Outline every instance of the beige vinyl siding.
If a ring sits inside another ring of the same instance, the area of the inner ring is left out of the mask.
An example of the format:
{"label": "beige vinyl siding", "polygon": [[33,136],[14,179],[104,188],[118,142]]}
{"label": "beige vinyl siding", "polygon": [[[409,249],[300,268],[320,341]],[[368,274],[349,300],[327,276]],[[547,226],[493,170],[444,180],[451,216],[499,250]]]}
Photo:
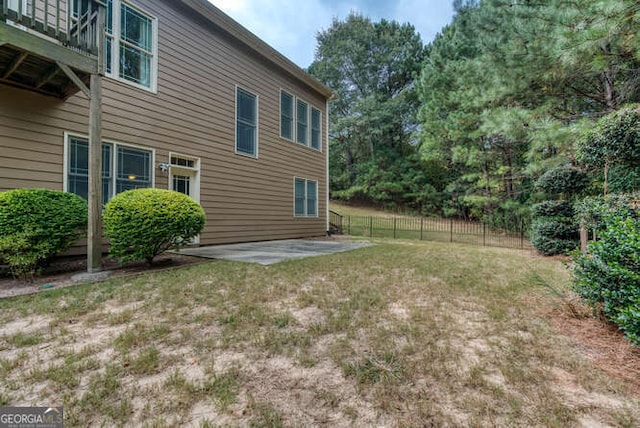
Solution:
{"label": "beige vinyl siding", "polygon": [[[132,3],[153,12],[158,21],[158,87],[157,95],[108,78],[103,79],[103,139],[155,150],[155,187],[167,188],[169,174],[158,169],[158,163],[168,162],[169,151],[200,158],[200,201],[207,215],[207,224],[200,240],[200,244],[208,244],[316,236],[324,234],[326,227],[326,155],[323,141],[322,152],[280,138],[280,88],[304,100],[325,114],[325,97],[216,29],[215,25],[176,2],[143,0]],[[80,93],[62,101],[0,85],[0,100],[11,100],[9,103],[0,101],[0,191],[17,187],[43,187],[62,190],[64,175],[64,133],[87,135],[88,103]],[[236,84],[259,97],[258,160],[235,154],[235,98]],[[295,176],[318,181],[318,218],[294,218],[293,180]],[[326,122],[322,120],[322,137],[327,133]]]}

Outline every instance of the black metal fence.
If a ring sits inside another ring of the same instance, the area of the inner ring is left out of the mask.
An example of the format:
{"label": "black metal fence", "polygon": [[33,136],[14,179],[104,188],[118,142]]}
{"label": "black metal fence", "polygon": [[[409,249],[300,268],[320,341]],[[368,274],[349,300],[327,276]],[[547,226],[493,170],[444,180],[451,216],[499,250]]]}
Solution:
{"label": "black metal fence", "polygon": [[527,226],[522,222],[507,229],[492,227],[486,224],[449,219],[443,219],[420,217],[409,217],[343,216],[331,210],[330,217],[331,233],[342,233],[356,236],[373,237],[381,237],[399,239],[411,239],[432,241],[464,243],[478,245],[520,249],[533,249],[527,237]]}

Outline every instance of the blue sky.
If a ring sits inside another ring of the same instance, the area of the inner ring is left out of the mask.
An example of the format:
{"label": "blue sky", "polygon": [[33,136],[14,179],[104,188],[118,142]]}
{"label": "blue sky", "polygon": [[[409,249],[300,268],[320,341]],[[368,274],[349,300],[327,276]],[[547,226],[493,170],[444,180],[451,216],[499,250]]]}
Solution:
{"label": "blue sky", "polygon": [[376,21],[382,19],[395,20],[401,23],[408,22],[415,26],[423,41],[427,44],[446,25],[451,22],[453,15],[452,0],[351,0],[347,1],[333,0],[208,0],[302,68],[306,68],[312,63],[316,44],[316,33],[329,27],[334,17],[342,20],[352,11],[356,11]]}

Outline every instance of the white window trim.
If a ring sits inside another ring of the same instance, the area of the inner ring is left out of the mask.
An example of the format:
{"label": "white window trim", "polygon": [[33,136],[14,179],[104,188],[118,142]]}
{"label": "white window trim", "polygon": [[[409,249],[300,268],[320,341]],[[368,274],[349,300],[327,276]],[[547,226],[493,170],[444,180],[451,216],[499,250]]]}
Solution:
{"label": "white window trim", "polygon": [[[169,152],[168,162],[169,168],[167,176],[168,176],[167,188],[172,189],[172,175],[175,173],[179,174],[182,171],[186,171],[195,173],[193,198],[196,202],[200,202],[200,182],[201,160],[200,158],[179,153],[173,152]],[[195,161],[195,167],[188,167],[179,165],[175,165],[170,162],[173,157]]]}
{"label": "white window trim", "polygon": [[[294,176],[293,181],[293,216],[296,218],[309,218],[314,219],[319,218],[319,214],[318,210],[319,206],[319,189],[318,180],[314,180],[305,178],[304,177]],[[302,180],[305,184],[305,201],[304,206],[305,210],[305,214],[302,215],[296,214],[295,208],[296,196],[295,192],[296,190],[296,180]],[[315,215],[309,215],[308,211],[307,200],[308,202],[307,194],[307,190],[308,182],[313,182],[316,184]]]}
{"label": "white window trim", "polygon": [[[68,193],[68,175],[69,161],[68,157],[69,146],[71,138],[89,140],[88,136],[84,134],[68,132],[64,132],[63,167],[63,191]],[[101,143],[101,149],[103,144],[112,144],[114,157],[118,146],[124,147],[128,147],[140,150],[151,152],[151,157],[150,161],[151,165],[151,188],[155,188],[155,166],[156,150],[152,148],[109,140],[105,140],[103,139]],[[115,161],[111,163],[114,170],[111,178],[113,191],[115,192],[116,187],[116,178],[117,174]],[[115,193],[108,199],[112,198],[117,194]]]}
{"label": "white window trim", "polygon": [[[235,90],[234,122],[235,145],[234,146],[235,154],[253,159],[259,159],[259,124],[260,114],[259,103],[260,105],[259,95],[255,92],[247,89],[239,85],[235,85]],[[256,101],[256,116],[255,155],[250,154],[238,151],[238,134],[237,130],[238,116],[238,92],[239,90],[243,91],[254,96]]]}
{"label": "white window trim", "polygon": [[[296,128],[297,124],[296,119],[296,97],[289,91],[280,87],[279,98],[279,107],[280,137],[285,140],[292,142],[296,142]],[[292,101],[292,138],[290,139],[283,136],[282,129],[282,93],[285,93],[291,97]]]}
{"label": "white window trim", "polygon": [[[319,108],[304,99],[293,94],[293,92],[283,88],[280,88],[279,97],[279,117],[278,115],[280,134],[280,139],[294,143],[298,146],[308,148],[318,152],[323,152],[323,125],[322,121],[323,115],[323,111]],[[281,122],[282,118],[282,112],[281,93],[285,92],[293,98],[293,125],[292,140],[282,136]],[[298,113],[297,104],[299,100],[307,105],[307,145],[298,142]],[[314,148],[311,144],[312,132],[312,110],[315,109],[320,113],[320,134],[319,138],[320,148]]]}
{"label": "white window trim", "polygon": [[[112,0],[112,34],[107,36],[105,31],[105,37],[110,37],[112,41],[111,52],[111,73],[105,72],[105,76],[128,85],[157,94],[158,62],[158,20],[154,15],[128,1],[122,0]],[[152,20],[152,41],[150,86],[148,87],[120,77],[120,32],[121,14],[120,7],[123,3],[127,6],[135,10]]]}

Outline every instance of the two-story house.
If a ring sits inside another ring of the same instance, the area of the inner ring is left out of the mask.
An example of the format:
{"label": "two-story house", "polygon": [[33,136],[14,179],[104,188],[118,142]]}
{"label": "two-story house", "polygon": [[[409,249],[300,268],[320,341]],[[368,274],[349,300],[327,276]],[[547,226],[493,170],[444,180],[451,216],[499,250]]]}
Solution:
{"label": "two-story house", "polygon": [[[328,103],[334,93],[206,0],[0,0],[0,191],[16,188],[46,188],[76,193],[93,201],[93,222],[99,221],[100,207],[120,191],[143,187],[167,188],[182,192],[200,202],[207,215],[207,224],[198,243],[211,244],[317,236],[328,230],[328,146]],[[89,247],[99,248],[99,226],[92,228],[90,219]],[[89,179],[97,169],[101,174],[93,177],[93,191]]]}

